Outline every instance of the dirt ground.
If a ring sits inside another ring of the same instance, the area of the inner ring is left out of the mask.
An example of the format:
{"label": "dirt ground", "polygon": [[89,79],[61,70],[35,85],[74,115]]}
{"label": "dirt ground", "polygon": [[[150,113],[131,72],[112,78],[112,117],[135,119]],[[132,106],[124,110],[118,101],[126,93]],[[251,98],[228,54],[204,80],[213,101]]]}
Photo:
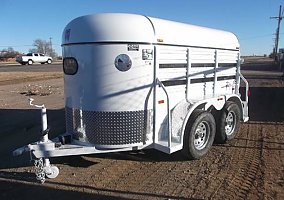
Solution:
{"label": "dirt ground", "polygon": [[12,151],[19,147],[37,140],[40,129],[40,112],[28,105],[28,97],[35,98],[35,103],[45,104],[48,109],[48,121],[51,129],[50,136],[54,137],[65,130],[62,72],[45,73],[19,74],[15,72],[3,72],[0,76],[0,193],[0,199],[118,199],[284,199],[284,92],[281,74],[271,62],[259,63],[249,63],[243,67],[243,74],[247,77],[251,87],[250,108],[250,122],[242,123],[237,137],[232,141],[223,145],[214,145],[207,156],[200,160],[192,161],[184,160],[180,153],[169,155],[153,150],[95,155],[81,156],[74,156],[50,159],[52,163],[59,167],[60,173],[56,179],[48,179],[44,184],[36,183],[32,165],[29,161],[29,155],[18,157],[12,157]]}

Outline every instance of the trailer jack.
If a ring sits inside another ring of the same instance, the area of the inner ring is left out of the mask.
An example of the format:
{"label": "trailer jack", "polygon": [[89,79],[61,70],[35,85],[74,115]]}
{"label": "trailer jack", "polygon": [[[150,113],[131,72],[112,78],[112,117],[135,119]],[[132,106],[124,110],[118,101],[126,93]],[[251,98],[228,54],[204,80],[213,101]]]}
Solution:
{"label": "trailer jack", "polygon": [[47,124],[47,118],[46,107],[43,105],[39,105],[33,104],[34,99],[30,98],[29,100],[29,104],[37,108],[41,109],[41,113],[42,127],[41,137],[40,141],[18,149],[13,152],[14,155],[19,155],[26,151],[29,151],[31,160],[32,161],[34,162],[35,171],[36,179],[42,183],[44,183],[46,177],[52,179],[57,177],[59,173],[59,169],[55,166],[50,164],[50,160],[47,158],[42,158],[44,157],[39,158],[35,158],[32,154],[32,152],[36,150],[34,147],[39,147],[37,148],[43,147],[43,148],[54,145],[54,143],[53,142],[49,140],[48,136],[49,130]]}
{"label": "trailer jack", "polygon": [[59,170],[57,166],[51,165],[49,159],[45,158],[38,158],[40,159],[35,159],[33,160],[34,162],[35,171],[36,179],[42,183],[44,183],[46,178],[46,177],[52,179],[57,177],[59,173]]}

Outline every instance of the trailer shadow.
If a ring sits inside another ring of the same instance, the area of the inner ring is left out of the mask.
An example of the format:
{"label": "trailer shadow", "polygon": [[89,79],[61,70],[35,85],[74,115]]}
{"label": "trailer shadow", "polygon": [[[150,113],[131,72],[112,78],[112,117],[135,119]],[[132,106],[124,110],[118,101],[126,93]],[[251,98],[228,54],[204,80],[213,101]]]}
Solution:
{"label": "trailer shadow", "polygon": [[[283,122],[284,120],[284,106],[283,102],[284,96],[284,89],[280,87],[251,87],[250,89],[249,106],[249,113],[250,121],[267,122]],[[241,93],[243,97],[245,93],[245,88],[241,88]]]}
{"label": "trailer shadow", "polygon": [[[0,164],[0,169],[15,168],[27,166],[31,166],[29,159],[29,153],[19,157],[12,157],[12,151],[20,147],[33,142],[38,141],[41,128],[40,111],[36,109],[0,109],[0,138],[0,155],[1,159]],[[250,90],[251,95],[249,99],[249,114],[251,122],[284,122],[284,104],[282,103],[284,98],[284,92],[283,88],[277,87],[252,87]],[[145,150],[141,151],[137,151],[116,153],[111,153],[91,155],[85,155],[88,157],[107,158],[128,160],[161,162],[180,161],[185,160],[180,152],[170,155],[165,154],[155,150]],[[53,138],[60,134],[65,132],[65,113],[64,109],[60,109],[56,110],[48,110],[48,122],[50,129],[50,138]],[[98,164],[94,161],[90,161],[82,156],[68,156],[70,157],[58,158],[53,158],[52,163],[62,164],[79,167],[87,167],[91,165]],[[245,89],[241,87],[241,93],[244,94]]]}
{"label": "trailer shadow", "polygon": [[[72,185],[66,184],[64,189],[59,189],[56,187],[50,187],[50,185],[58,185],[58,183],[50,183],[48,188],[46,185],[32,183],[32,182],[29,178],[25,178],[27,174],[17,174],[13,173],[11,174],[7,172],[4,173],[0,172],[0,189],[1,193],[0,195],[0,199],[4,200],[13,199],[39,199],[43,200],[58,199],[64,200],[75,199],[108,199],[112,200],[117,199],[126,200],[130,198],[119,197],[124,194],[127,196],[127,191],[122,191],[97,188],[88,186],[83,187],[89,187],[89,190],[92,190],[92,192],[83,192],[83,189],[78,185]],[[143,196],[147,196],[147,194],[137,193],[137,195]],[[149,197],[153,196],[160,197],[154,194],[149,194]],[[10,179],[15,180],[20,180],[11,182]],[[178,198],[172,197],[168,197],[172,199],[176,199]],[[76,190],[73,189],[75,186]],[[164,196],[160,196],[162,198]]]}
{"label": "trailer shadow", "polygon": [[[45,184],[37,184],[33,182],[28,178],[23,178],[27,176],[25,173],[21,174],[9,173],[8,172],[4,173],[0,172],[0,192],[0,199],[4,200],[13,199],[39,199],[43,200],[58,199],[64,200],[75,199],[94,199],[121,200],[134,199],[132,198],[127,198],[127,196],[133,196],[137,199],[195,199],[193,198],[185,198],[181,196],[174,196],[154,193],[135,191],[124,190],[118,189],[100,188],[88,185],[82,185],[67,183],[61,183],[47,180]],[[60,186],[65,189],[59,189]],[[11,179],[16,181],[11,182]]]}
{"label": "trailer shadow", "polygon": [[[0,169],[14,168],[28,166],[31,164],[29,160],[29,155],[30,154],[26,153],[22,156],[13,157],[12,152],[16,149],[23,146],[28,144],[39,140],[41,132],[41,124],[40,111],[37,109],[0,109],[0,155],[1,159],[0,164]],[[54,138],[59,134],[65,132],[65,113],[63,108],[58,110],[47,110],[48,118],[48,122],[50,130],[49,134],[50,138]]]}
{"label": "trailer shadow", "polygon": [[254,63],[256,62],[250,63],[245,63],[241,65],[241,70],[246,70],[263,71],[278,71],[280,69],[279,64],[275,63],[277,62],[272,61],[271,62],[261,63]]}

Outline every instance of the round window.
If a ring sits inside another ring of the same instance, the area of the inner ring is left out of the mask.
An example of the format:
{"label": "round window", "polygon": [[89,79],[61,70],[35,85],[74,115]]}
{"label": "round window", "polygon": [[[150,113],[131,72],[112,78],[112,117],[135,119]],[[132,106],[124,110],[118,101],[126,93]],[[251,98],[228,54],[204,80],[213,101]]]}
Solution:
{"label": "round window", "polygon": [[116,68],[120,71],[127,71],[131,68],[132,64],[132,61],[130,57],[126,54],[122,54],[118,55],[115,59],[115,64]]}

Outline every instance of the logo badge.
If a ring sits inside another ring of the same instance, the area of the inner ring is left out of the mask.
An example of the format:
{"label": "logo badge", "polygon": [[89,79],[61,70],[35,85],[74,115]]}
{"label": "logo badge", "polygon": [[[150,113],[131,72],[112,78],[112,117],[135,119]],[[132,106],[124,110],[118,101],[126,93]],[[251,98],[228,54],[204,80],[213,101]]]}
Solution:
{"label": "logo badge", "polygon": [[71,32],[71,29],[66,29],[65,34],[65,41],[69,41],[70,36]]}

